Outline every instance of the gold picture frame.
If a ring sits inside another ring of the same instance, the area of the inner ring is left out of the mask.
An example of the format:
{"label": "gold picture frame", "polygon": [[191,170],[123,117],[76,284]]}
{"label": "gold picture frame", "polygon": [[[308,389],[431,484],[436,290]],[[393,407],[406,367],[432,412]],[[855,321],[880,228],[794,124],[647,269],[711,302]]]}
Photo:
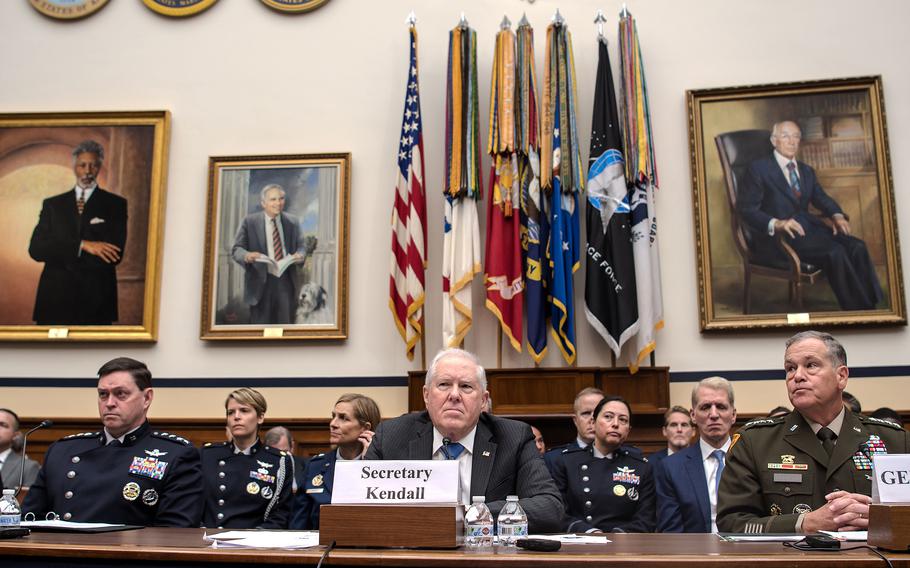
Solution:
{"label": "gold picture frame", "polygon": [[[0,114],[0,220],[7,233],[0,248],[0,287],[6,296],[0,304],[0,341],[121,341],[152,342],[157,341],[170,113],[163,111]],[[100,170],[94,173],[96,185],[78,211],[75,177],[79,153],[87,140],[100,144],[103,155]],[[115,248],[113,258],[97,251],[98,242]]]}
{"label": "gold picture frame", "polygon": [[347,338],[348,247],[351,153],[210,157],[201,325],[200,337],[205,340],[338,340]]}
{"label": "gold picture frame", "polygon": [[[694,90],[687,91],[701,328],[702,332],[830,326],[906,325],[907,321],[881,76]],[[796,220],[806,235],[787,236],[787,220]],[[848,234],[840,234],[838,219],[847,221]]]}

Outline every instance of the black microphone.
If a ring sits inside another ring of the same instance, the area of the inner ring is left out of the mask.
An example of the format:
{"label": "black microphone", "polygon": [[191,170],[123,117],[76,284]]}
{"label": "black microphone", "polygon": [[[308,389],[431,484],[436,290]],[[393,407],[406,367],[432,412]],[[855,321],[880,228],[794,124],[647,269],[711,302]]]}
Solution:
{"label": "black microphone", "polygon": [[449,452],[448,447],[452,442],[448,437],[444,437],[442,441],[443,447],[442,445],[442,450],[447,460],[452,460],[451,454]]}
{"label": "black microphone", "polygon": [[37,430],[44,428],[50,427],[54,424],[52,420],[46,419],[41,422],[36,426],[29,430],[23,435],[22,458],[20,462],[20,472],[18,485],[15,491],[15,496],[18,497],[22,487],[24,475],[24,469],[26,461],[26,453],[28,436]]}

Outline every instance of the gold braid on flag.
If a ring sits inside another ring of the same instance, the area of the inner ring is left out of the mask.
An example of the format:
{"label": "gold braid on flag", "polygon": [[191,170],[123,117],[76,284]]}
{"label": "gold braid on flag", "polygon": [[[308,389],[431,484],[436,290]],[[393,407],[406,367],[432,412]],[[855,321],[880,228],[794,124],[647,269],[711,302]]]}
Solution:
{"label": "gold braid on flag", "polygon": [[447,168],[447,174],[445,192],[455,197],[459,195],[461,185],[463,152],[462,148],[463,134],[463,123],[462,114],[464,110],[462,80],[462,30],[457,27],[450,32],[449,73],[446,126],[447,138],[446,142]]}
{"label": "gold braid on flag", "polygon": [[510,30],[502,30],[497,34],[491,85],[490,112],[490,126],[488,151],[493,159],[497,175],[491,189],[494,204],[504,216],[510,217],[514,209],[512,187],[516,180],[517,172],[513,172],[513,155],[515,150],[515,34]]}
{"label": "gold braid on flag", "polygon": [[552,67],[555,57],[553,50],[555,46],[554,40],[555,28],[551,25],[547,30],[545,59],[542,128],[542,136],[540,142],[540,187],[547,191],[552,190],[553,162],[553,145],[552,134],[554,123],[553,107],[554,101],[554,80]]}

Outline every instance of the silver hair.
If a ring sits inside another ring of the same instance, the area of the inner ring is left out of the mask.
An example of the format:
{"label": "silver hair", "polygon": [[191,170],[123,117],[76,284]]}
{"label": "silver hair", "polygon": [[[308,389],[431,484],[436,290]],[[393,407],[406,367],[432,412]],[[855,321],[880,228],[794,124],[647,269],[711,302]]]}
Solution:
{"label": "silver hair", "polygon": [[786,341],[785,350],[790,348],[793,344],[810,339],[815,339],[820,341],[825,344],[828,357],[833,366],[837,367],[842,366],[847,366],[847,356],[844,348],[841,343],[829,333],[812,330],[807,330],[795,334]]}
{"label": "silver hair", "polygon": [[454,348],[449,348],[439,351],[433,359],[428,369],[425,380],[425,386],[430,386],[435,375],[437,366],[442,360],[450,358],[459,358],[466,359],[475,364],[476,368],[476,377],[483,391],[487,391],[487,382],[485,370],[481,364],[479,358],[474,354],[465,350]]}
{"label": "silver hair", "polygon": [[801,134],[801,128],[798,123],[794,120],[786,119],[773,124],[772,129],[771,138],[774,139],[779,135],[779,131],[783,123],[791,123],[797,126]]}
{"label": "silver hair", "polygon": [[718,376],[711,376],[703,379],[696,384],[692,391],[691,397],[692,407],[694,410],[698,405],[697,397],[699,388],[708,388],[714,390],[721,390],[727,393],[730,405],[734,407],[734,390],[731,382],[725,378]]}
{"label": "silver hair", "polygon": [[267,195],[269,191],[277,189],[283,196],[286,195],[286,191],[280,184],[270,183],[263,187],[260,193],[260,200],[261,202],[266,200]]}
{"label": "silver hair", "polygon": [[290,432],[285,426],[275,426],[266,432],[264,439],[264,443],[269,446],[274,446],[277,442],[283,438],[288,441],[288,445],[290,448],[293,444],[292,436]]}
{"label": "silver hair", "polygon": [[104,161],[104,150],[101,144],[93,140],[85,140],[79,144],[73,149],[72,154],[73,161],[75,165],[79,155],[83,153],[91,153],[96,155],[100,166]]}

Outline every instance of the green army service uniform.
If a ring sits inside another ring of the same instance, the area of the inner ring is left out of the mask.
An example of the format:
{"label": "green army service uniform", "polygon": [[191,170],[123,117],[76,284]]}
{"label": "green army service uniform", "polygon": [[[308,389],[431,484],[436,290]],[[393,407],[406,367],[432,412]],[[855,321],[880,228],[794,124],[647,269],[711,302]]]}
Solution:
{"label": "green army service uniform", "polygon": [[871,457],[876,453],[910,453],[910,437],[904,429],[888,422],[855,414],[847,409],[830,459],[806,420],[797,410],[784,417],[753,420],[745,425],[735,437],[727,456],[718,492],[717,527],[720,532],[780,533],[795,532],[799,515],[817,509],[826,503],[825,495],[838,490],[871,495]]}

